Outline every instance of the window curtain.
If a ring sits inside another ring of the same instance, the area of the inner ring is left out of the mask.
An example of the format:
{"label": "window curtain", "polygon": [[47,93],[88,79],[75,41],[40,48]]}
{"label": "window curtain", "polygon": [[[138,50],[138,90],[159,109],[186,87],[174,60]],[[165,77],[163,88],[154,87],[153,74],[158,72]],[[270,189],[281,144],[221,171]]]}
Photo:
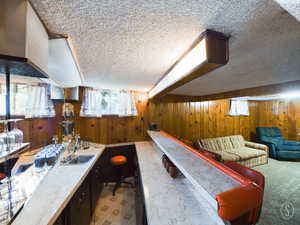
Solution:
{"label": "window curtain", "polygon": [[81,107],[80,116],[85,117],[101,117],[102,115],[102,110],[101,106],[102,100],[102,95],[101,90],[97,90],[92,88],[85,88],[84,90],[84,94],[83,101]]}
{"label": "window curtain", "polygon": [[103,115],[117,115],[120,117],[133,116],[137,116],[137,111],[134,98],[130,91],[125,91],[103,90],[98,90],[90,88],[85,88],[83,102],[82,101],[80,116],[85,117],[100,117]]}
{"label": "window curtain", "polygon": [[42,85],[38,86],[28,86],[28,95],[25,108],[25,118],[44,117],[51,117],[55,116],[55,113],[53,103],[51,99],[50,98],[50,89],[48,85]]}
{"label": "window curtain", "polygon": [[133,95],[132,92],[128,91],[121,91],[119,97],[119,114],[118,112],[119,117],[133,116],[137,116],[137,111],[135,103],[135,100]]}
{"label": "window curtain", "polygon": [[246,100],[237,100],[231,99],[230,105],[230,109],[229,114],[231,116],[249,116],[249,108],[248,101]]}

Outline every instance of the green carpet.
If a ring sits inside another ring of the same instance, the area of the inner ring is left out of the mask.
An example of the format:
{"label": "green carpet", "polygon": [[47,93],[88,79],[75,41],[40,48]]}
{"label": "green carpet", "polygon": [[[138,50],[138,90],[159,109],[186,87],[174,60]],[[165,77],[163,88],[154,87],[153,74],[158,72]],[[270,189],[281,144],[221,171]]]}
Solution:
{"label": "green carpet", "polygon": [[266,179],[266,185],[265,190],[263,207],[261,217],[258,225],[300,225],[300,162],[278,161],[270,158],[268,164],[256,167],[254,169],[264,174]]}

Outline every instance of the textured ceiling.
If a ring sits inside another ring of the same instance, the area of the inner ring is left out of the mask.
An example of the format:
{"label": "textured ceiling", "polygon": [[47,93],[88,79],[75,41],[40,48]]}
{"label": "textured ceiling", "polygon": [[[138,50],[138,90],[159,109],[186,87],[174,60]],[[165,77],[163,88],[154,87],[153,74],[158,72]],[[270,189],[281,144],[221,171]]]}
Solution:
{"label": "textured ceiling", "polygon": [[139,90],[149,90],[204,30],[208,28],[223,32],[231,36],[230,41],[230,63],[224,67],[210,73],[194,82],[178,89],[173,93],[197,95],[213,93],[220,88],[235,89],[245,86],[258,85],[270,82],[279,82],[300,78],[299,50],[300,30],[299,23],[272,0],[229,0],[130,0],[30,0],[51,32],[65,34],[72,38],[84,79],[84,84],[105,88],[117,88]]}
{"label": "textured ceiling", "polygon": [[278,4],[286,10],[292,15],[299,21],[300,21],[300,0],[275,0]]}

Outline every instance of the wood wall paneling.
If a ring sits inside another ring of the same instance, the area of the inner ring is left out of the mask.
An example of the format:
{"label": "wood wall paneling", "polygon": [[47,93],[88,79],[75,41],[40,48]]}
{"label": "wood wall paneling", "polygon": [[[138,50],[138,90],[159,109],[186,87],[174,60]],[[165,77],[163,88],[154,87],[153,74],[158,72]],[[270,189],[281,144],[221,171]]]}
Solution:
{"label": "wood wall paneling", "polygon": [[[160,128],[172,134],[191,141],[203,138],[208,138],[239,134],[243,135],[248,140],[255,140],[255,130],[257,126],[279,127],[286,139],[295,140],[300,140],[300,100],[264,101],[249,101],[250,116],[243,116],[233,117],[228,115],[229,107],[230,103],[228,99],[205,101],[188,101],[188,97],[183,101],[177,101],[176,96],[169,96],[160,101],[148,100],[143,93],[135,92],[134,96],[137,103],[138,117],[126,117],[120,118],[115,116],[111,116],[99,118],[92,118],[80,117],[80,110],[82,95],[82,88],[80,88],[80,101],[73,102],[75,110],[75,127],[76,133],[80,133],[82,139],[99,143],[106,144],[125,142],[143,141],[147,139],[147,129],[150,122],[157,123]],[[38,148],[49,142],[54,134],[61,136],[61,124],[62,102],[55,102],[56,118],[46,118],[26,119],[20,122],[19,127],[24,131],[24,140],[31,142],[32,148]]]}
{"label": "wood wall paneling", "polygon": [[[105,144],[119,143],[124,142],[128,142],[143,141],[147,139],[146,129],[147,129],[149,123],[148,112],[148,101],[144,93],[134,92],[134,97],[136,101],[136,105],[138,112],[138,116],[134,117],[104,116],[100,118],[93,118],[81,117],[79,116],[81,101],[77,102],[74,103],[75,107],[76,123],[77,130],[80,134],[82,139],[100,143]],[[80,96],[82,95],[82,89],[80,89]],[[80,97],[80,101],[83,98]]]}
{"label": "wood wall paneling", "polygon": [[279,101],[267,101],[259,102],[257,107],[258,115],[258,126],[275,127],[279,127],[282,132],[284,137],[287,139],[300,141],[300,136],[298,135],[300,132],[300,100],[283,100]]}
{"label": "wood wall paneling", "polygon": [[194,141],[201,138],[208,138],[231,135],[237,134],[241,134],[248,140],[255,136],[255,129],[257,125],[256,116],[257,118],[257,102],[250,102],[250,116],[248,117],[241,116],[237,117],[228,116],[229,104],[229,100],[217,100],[215,101],[193,102],[182,102],[174,103],[166,102],[157,103],[151,102],[149,109],[149,116],[153,122],[157,123],[160,128],[175,135],[188,140]]}

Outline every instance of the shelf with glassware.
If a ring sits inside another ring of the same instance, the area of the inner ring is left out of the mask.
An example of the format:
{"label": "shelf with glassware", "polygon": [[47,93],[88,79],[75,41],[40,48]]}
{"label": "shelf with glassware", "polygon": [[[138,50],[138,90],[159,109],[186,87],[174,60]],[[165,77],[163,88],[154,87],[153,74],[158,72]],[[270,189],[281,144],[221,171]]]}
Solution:
{"label": "shelf with glassware", "polygon": [[[6,224],[13,217],[20,206],[20,196],[24,196],[24,193],[15,192],[16,188],[15,189],[16,184],[15,180],[11,176],[11,170],[16,161],[15,158],[18,158],[18,155],[29,147],[30,143],[23,143],[23,133],[17,126],[17,122],[23,119],[10,119],[8,120],[1,120],[0,124],[4,124],[4,132],[0,133],[0,163],[1,169],[0,173],[2,174],[0,182],[0,198],[1,202],[0,207],[0,224]],[[10,130],[9,129],[12,122],[14,124],[14,128]]]}
{"label": "shelf with glassware", "polygon": [[[19,154],[25,150],[30,146],[30,143],[23,143],[23,132],[19,129],[18,128],[17,123],[23,119],[10,119],[8,120],[0,120],[0,124],[4,124],[4,132],[0,133],[0,163],[4,162],[10,158],[16,156],[16,154]],[[15,124],[13,129],[9,131],[9,124],[11,123]]]}

